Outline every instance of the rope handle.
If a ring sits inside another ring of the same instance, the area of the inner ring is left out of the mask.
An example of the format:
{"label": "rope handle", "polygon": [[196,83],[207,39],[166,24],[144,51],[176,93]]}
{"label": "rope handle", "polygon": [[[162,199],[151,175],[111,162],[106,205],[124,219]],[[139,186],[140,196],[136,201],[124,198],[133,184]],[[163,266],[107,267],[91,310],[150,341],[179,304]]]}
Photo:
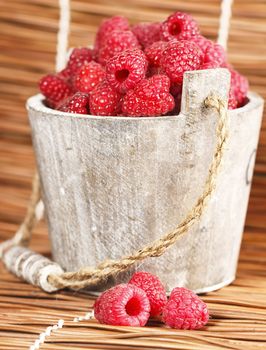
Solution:
{"label": "rope handle", "polygon": [[[196,203],[186,217],[176,228],[150,244],[134,253],[117,260],[107,260],[101,263],[95,268],[89,267],[85,267],[75,272],[57,273],[62,270],[58,264],[54,269],[46,267],[57,265],[48,260],[28,250],[23,250],[24,260],[13,252],[11,247],[22,246],[27,246],[30,241],[32,231],[35,225],[42,217],[44,208],[41,199],[40,181],[38,173],[36,173],[33,180],[31,197],[24,220],[14,237],[0,245],[0,256],[15,274],[22,276],[31,283],[41,286],[46,291],[53,291],[68,287],[76,289],[81,289],[86,287],[93,286],[105,280],[109,277],[124,271],[131,267],[134,264],[149,257],[157,257],[162,255],[167,249],[178,241],[182,237],[189,232],[189,228],[202,216],[205,207],[209,200],[211,195],[215,189],[216,181],[224,152],[226,143],[228,136],[228,121],[227,110],[225,102],[216,96],[208,96],[204,102],[206,108],[215,108],[219,116],[216,132],[217,136],[217,143],[213,159],[202,195],[198,199]],[[70,4],[69,0],[59,0],[60,6],[60,21],[59,26],[56,65],[57,72],[65,66],[68,44],[67,46],[70,23]],[[232,0],[223,0],[218,42],[225,47],[227,42],[229,25],[231,13]],[[45,280],[39,272],[36,276],[35,268],[30,273],[31,277],[28,276],[29,272],[28,265],[32,267],[31,261],[39,260],[35,257],[42,259],[45,266]],[[27,272],[23,275],[22,271],[25,270],[27,265]],[[16,272],[16,267],[21,269]]]}

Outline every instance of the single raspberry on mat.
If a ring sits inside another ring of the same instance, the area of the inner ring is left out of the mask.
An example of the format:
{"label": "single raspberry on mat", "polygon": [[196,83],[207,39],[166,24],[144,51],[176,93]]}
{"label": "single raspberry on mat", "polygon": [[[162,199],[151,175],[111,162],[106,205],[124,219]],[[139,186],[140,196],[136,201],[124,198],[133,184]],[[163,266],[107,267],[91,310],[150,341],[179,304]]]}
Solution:
{"label": "single raspberry on mat", "polygon": [[85,93],[77,92],[74,95],[68,98],[58,105],[56,109],[65,112],[72,113],[85,114],[89,114],[89,95]]}
{"label": "single raspberry on mat", "polygon": [[198,46],[192,41],[180,40],[182,41],[175,41],[169,42],[166,48],[164,49],[161,60],[161,66],[169,77],[172,82],[177,83],[182,83],[183,79],[183,75],[185,71],[190,71],[198,69],[202,63],[202,52]]}
{"label": "single raspberry on mat", "polygon": [[144,52],[147,58],[150,65],[150,66],[159,67],[160,65],[161,60],[163,52],[167,45],[167,42],[162,41],[158,41],[145,48]]}
{"label": "single raspberry on mat", "polygon": [[249,84],[247,78],[243,76],[238,72],[232,68],[228,68],[231,74],[231,89],[237,101],[238,107],[240,107],[244,105],[246,101],[249,88]]}
{"label": "single raspberry on mat", "polygon": [[198,35],[199,35],[199,29],[196,21],[188,14],[181,12],[176,12],[171,15],[162,23],[161,28],[161,36],[162,40],[169,41],[174,39],[181,40],[188,40]]}
{"label": "single raspberry on mat", "polygon": [[50,105],[54,105],[72,94],[72,89],[65,79],[63,79],[58,76],[54,74],[49,74],[40,79],[39,83],[39,87],[41,92],[46,98],[50,103]]}
{"label": "single raspberry on mat", "polygon": [[209,314],[207,306],[194,292],[185,288],[178,288],[173,289],[168,302],[163,310],[163,314],[162,319],[164,323],[173,328],[180,329],[200,329],[208,322],[209,318]]}
{"label": "single raspberry on mat", "polygon": [[102,42],[107,34],[110,34],[112,31],[117,30],[129,30],[129,24],[128,19],[122,16],[114,16],[110,18],[103,21],[100,25],[96,34],[94,49],[97,53],[99,49],[100,49]]}
{"label": "single raspberry on mat", "polygon": [[120,111],[120,105],[121,95],[111,87],[109,83],[104,81],[98,85],[90,94],[90,111],[92,115],[107,116],[113,116],[117,115]]}
{"label": "single raspberry on mat", "polygon": [[167,302],[167,298],[165,289],[158,277],[150,273],[146,272],[135,272],[129,282],[131,284],[133,284],[142,289],[146,294],[149,300],[151,309],[150,312],[150,316],[152,317],[160,315],[164,306],[165,306]]}
{"label": "single raspberry on mat", "polygon": [[78,48],[74,48],[69,58],[66,69],[70,72],[71,75],[75,75],[83,65],[88,63],[92,61],[93,53],[92,54],[92,49],[85,47],[82,47]]}
{"label": "single raspberry on mat", "polygon": [[142,22],[144,23],[139,23],[131,27],[131,31],[134,33],[142,47],[144,48],[150,45],[155,42],[160,40],[161,23],[157,22],[152,23],[148,23]]}
{"label": "single raspberry on mat", "polygon": [[93,61],[91,61],[91,62],[82,66],[75,77],[73,82],[74,88],[78,91],[88,93],[92,91],[105,77],[105,71],[103,67],[99,64]]}
{"label": "single raspberry on mat", "polygon": [[106,77],[111,86],[120,93],[125,93],[129,90],[134,88],[145,76],[148,64],[145,54],[139,49],[132,50],[127,50],[123,52],[116,55],[109,59],[106,65]]}
{"label": "single raspberry on mat", "polygon": [[142,80],[134,89],[128,91],[124,97],[122,103],[122,114],[126,116],[137,117],[144,117],[159,116],[164,115],[170,111],[174,108],[174,98],[169,92],[170,85],[170,81],[168,77],[164,75],[155,75],[150,78]]}
{"label": "single raspberry on mat", "polygon": [[140,49],[140,45],[135,35],[130,31],[115,30],[108,34],[107,34],[105,39],[103,40],[101,48],[99,49],[98,58],[98,62],[102,64],[103,65],[105,65],[108,60],[109,59],[115,55],[128,49]]}
{"label": "single raspberry on mat", "polygon": [[100,323],[119,326],[144,326],[148,321],[150,314],[150,305],[148,297],[144,291],[136,286],[131,284],[120,284],[102,293],[96,301],[94,305],[94,313],[95,317]]}

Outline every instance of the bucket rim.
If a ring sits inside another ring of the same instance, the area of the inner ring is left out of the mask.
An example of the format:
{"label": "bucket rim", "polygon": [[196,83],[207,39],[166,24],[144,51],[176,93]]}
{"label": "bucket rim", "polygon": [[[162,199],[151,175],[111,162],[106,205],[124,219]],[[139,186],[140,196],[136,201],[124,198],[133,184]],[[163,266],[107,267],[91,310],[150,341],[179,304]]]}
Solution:
{"label": "bucket rim", "polygon": [[[100,116],[92,115],[76,114],[59,111],[48,107],[44,104],[45,97],[39,93],[28,98],[26,104],[27,111],[31,110],[35,112],[40,113],[46,116],[63,118],[66,117],[75,119],[92,120],[128,121],[132,120],[139,121],[147,121],[174,120],[184,115],[181,111],[179,115],[148,117],[137,117],[115,116]],[[228,110],[229,114],[233,116],[233,115],[252,110],[260,105],[263,105],[263,100],[261,96],[254,92],[249,91],[248,96],[248,103],[242,107],[232,110]]]}

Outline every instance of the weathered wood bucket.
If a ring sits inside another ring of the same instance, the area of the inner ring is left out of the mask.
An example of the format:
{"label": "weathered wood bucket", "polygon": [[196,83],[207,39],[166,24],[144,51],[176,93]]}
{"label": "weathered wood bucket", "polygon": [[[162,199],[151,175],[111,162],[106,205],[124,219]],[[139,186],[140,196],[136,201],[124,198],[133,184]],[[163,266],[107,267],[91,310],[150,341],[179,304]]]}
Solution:
{"label": "weathered wood bucket", "polygon": [[[216,111],[204,109],[203,102],[208,95],[215,94],[227,100],[230,76],[226,69],[185,72],[181,113],[177,116],[141,118],[87,116],[68,114],[47,108],[41,95],[31,97],[27,104],[47,215],[53,258],[68,272],[84,266],[94,266],[107,259],[116,259],[135,251],[174,228],[187,213],[201,194],[213,156],[216,139],[215,131],[217,120]],[[247,207],[264,102],[257,94],[250,93],[248,103],[243,107],[229,112],[230,120],[230,134],[215,191],[201,219],[190,229],[189,233],[166,251],[162,256],[150,258],[126,272],[108,281],[108,285],[127,280],[134,269],[149,271],[158,275],[164,283],[168,291],[177,286],[185,286],[197,292],[213,291],[234,281]]]}

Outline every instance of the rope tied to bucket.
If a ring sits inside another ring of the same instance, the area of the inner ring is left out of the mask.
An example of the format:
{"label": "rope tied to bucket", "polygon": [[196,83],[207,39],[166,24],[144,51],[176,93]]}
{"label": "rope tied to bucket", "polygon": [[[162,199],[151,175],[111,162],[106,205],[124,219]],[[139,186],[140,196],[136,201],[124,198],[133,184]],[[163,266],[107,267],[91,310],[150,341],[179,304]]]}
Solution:
{"label": "rope tied to bucket", "polygon": [[[31,239],[31,233],[36,223],[40,220],[43,215],[43,204],[41,198],[41,190],[40,181],[38,173],[35,174],[32,185],[32,192],[30,200],[24,220],[14,237],[0,244],[0,256],[13,272],[20,277],[28,274],[31,276],[24,278],[31,283],[36,284],[48,292],[68,287],[75,289],[81,289],[90,286],[94,286],[99,283],[105,281],[108,277],[113,276],[128,269],[133,265],[149,257],[159,257],[170,247],[189,232],[190,227],[201,217],[208,202],[215,188],[219,170],[222,160],[228,135],[228,125],[227,104],[217,95],[207,97],[204,102],[206,108],[214,108],[218,113],[219,117],[216,130],[217,142],[213,158],[203,192],[196,202],[194,206],[185,218],[171,231],[167,233],[159,239],[140,249],[136,252],[117,260],[107,260],[94,267],[86,267],[74,272],[67,272],[61,273],[62,269],[58,265],[53,270],[50,266],[57,265],[45,258],[27,249],[19,248],[22,246],[28,246]],[[67,54],[67,47],[70,22],[70,11],[69,0],[60,0],[60,18],[58,38],[56,65],[58,71],[64,67]],[[231,12],[232,0],[223,0],[218,42],[226,48]],[[43,259],[38,263],[43,265],[44,274],[40,277],[40,272],[28,273],[32,265],[32,261],[37,261]],[[12,249],[17,247],[23,252],[19,254],[13,251],[6,259],[5,253],[9,253]],[[36,278],[42,279],[42,282],[35,282]],[[24,267],[24,275],[21,271]],[[20,270],[16,271],[15,267]]]}
{"label": "rope tied to bucket", "polygon": [[202,195],[197,200],[195,205],[185,218],[177,225],[175,229],[166,234],[162,237],[134,253],[117,260],[107,260],[101,263],[95,268],[89,267],[85,267],[75,272],[67,272],[60,275],[49,275],[48,282],[59,289],[68,287],[75,289],[81,289],[89,286],[93,286],[105,280],[109,277],[120,273],[126,270],[136,263],[141,261],[149,257],[156,257],[160,256],[170,247],[174,244],[182,237],[189,232],[189,228],[201,217],[213,191],[214,191],[218,174],[225,148],[226,143],[228,136],[228,117],[225,102],[216,96],[208,96],[205,101],[205,108],[215,108],[219,115],[216,132],[217,136],[217,142],[213,160],[209,169],[209,173],[206,181]]}

